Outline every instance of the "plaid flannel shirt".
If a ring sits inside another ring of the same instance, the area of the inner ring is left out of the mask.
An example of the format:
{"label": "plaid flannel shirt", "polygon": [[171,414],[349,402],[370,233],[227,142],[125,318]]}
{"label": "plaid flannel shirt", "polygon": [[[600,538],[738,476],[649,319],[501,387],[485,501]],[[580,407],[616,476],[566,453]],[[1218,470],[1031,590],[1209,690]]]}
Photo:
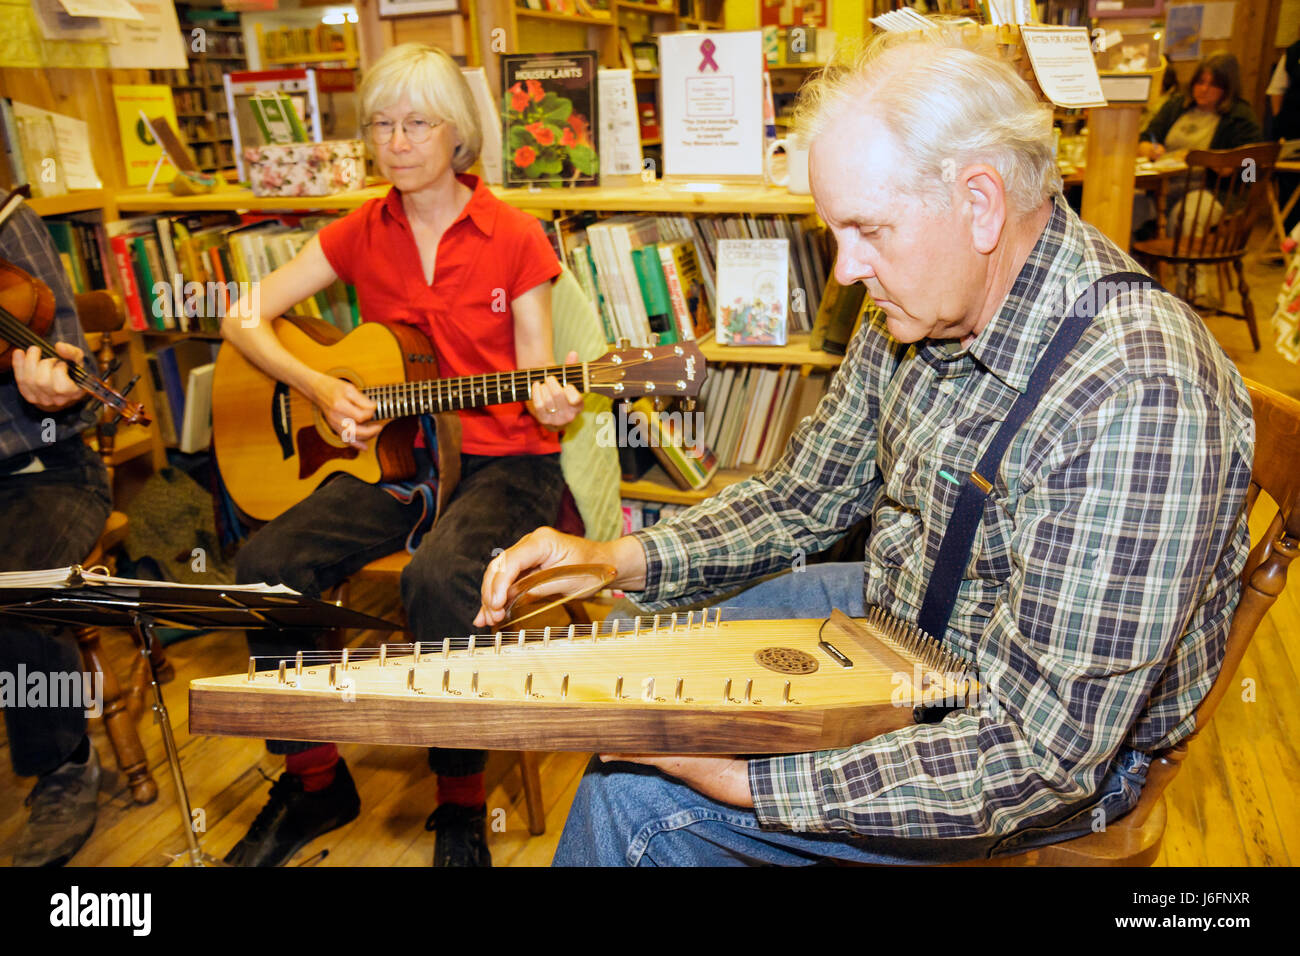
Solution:
{"label": "plaid flannel shirt", "polygon": [[[85,363],[88,371],[95,373],[96,365],[78,320],[71,286],[54,244],[42,220],[30,207],[21,203],[7,221],[0,225],[0,255],[47,284],[52,290],[56,307],[53,323],[46,337],[49,342],[67,342],[81,348],[87,355]],[[97,413],[83,401],[55,413],[44,412],[26,402],[19,392],[11,371],[0,373],[0,462],[17,455],[48,448],[50,436],[57,442],[72,437],[94,424]],[[53,433],[47,427],[47,421],[54,421]]]}
{"label": "plaid flannel shirt", "polygon": [[[915,838],[988,836],[1053,823],[1069,808],[1090,802],[1122,745],[1148,753],[1175,744],[1193,731],[1193,713],[1218,672],[1249,541],[1243,507],[1253,456],[1253,418],[1242,379],[1197,316],[1165,291],[1114,299],[1099,312],[1012,443],[996,477],[943,643],[976,662],[985,690],[980,706],[951,713],[940,724],[911,726],[842,750],[750,759],[749,774],[757,817],[766,826]],[[938,474],[968,475],[1008,411],[1071,303],[1097,278],[1137,266],[1057,197],[1053,214],[1000,309],[967,349],[954,340],[899,345],[878,322],[864,323],[814,415],[800,423],[778,465],[638,534],[647,556],[647,587],[633,598],[653,610],[710,597],[825,548],[863,515],[872,519],[863,568],[866,602],[914,623],[959,488]]]}

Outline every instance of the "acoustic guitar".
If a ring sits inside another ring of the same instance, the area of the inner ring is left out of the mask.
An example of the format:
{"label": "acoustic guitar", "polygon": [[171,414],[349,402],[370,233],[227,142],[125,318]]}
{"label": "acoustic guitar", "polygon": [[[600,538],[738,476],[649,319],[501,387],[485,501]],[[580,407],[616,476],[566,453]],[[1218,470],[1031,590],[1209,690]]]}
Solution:
{"label": "acoustic guitar", "polygon": [[439,512],[454,489],[458,475],[460,426],[456,410],[528,400],[532,384],[551,376],[584,392],[596,392],[616,398],[646,396],[695,398],[705,378],[706,364],[695,343],[615,350],[591,362],[439,379],[432,345],[423,334],[408,325],[364,323],[346,335],[320,319],[280,318],[272,326],[284,348],[313,369],[349,381],[377,404],[376,419],[389,422],[364,451],[344,442],[308,397],[264,374],[228,343],[219,352],[213,382],[213,443],[223,479],[234,502],[248,517],[267,522],[309,495],[329,476],[344,472],[369,483],[413,478],[416,467],[413,451],[419,414],[433,414],[436,423],[440,469],[438,489]]}
{"label": "acoustic guitar", "polygon": [[836,610],[828,620],[722,621],[719,611],[664,614],[638,620],[511,631],[449,639],[437,644],[405,644],[338,651],[308,651],[261,669],[251,657],[247,673],[191,681],[188,714],[192,733],[376,744],[517,750],[660,753],[794,753],[846,747],[883,733],[979,704],[981,689],[973,664],[946,651],[938,641],[874,608],[865,619],[851,619]]}

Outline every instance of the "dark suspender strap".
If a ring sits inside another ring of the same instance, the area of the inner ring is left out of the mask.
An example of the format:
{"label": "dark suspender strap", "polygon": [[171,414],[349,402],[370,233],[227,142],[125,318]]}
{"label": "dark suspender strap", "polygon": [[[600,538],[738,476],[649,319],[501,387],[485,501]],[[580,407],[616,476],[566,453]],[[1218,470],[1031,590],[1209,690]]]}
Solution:
{"label": "dark suspender strap", "polygon": [[1150,276],[1141,273],[1121,272],[1104,276],[1083,292],[1075,301],[1032,372],[1025,391],[1019,396],[974,470],[962,484],[959,496],[945,532],[923,601],[917,624],[920,630],[942,641],[954,607],[986,501],[1007,448],[1033,409],[1039,405],[1060,363],[1075,346],[1095,314],[1107,305],[1112,294],[1140,291],[1144,294],[1159,287]]}

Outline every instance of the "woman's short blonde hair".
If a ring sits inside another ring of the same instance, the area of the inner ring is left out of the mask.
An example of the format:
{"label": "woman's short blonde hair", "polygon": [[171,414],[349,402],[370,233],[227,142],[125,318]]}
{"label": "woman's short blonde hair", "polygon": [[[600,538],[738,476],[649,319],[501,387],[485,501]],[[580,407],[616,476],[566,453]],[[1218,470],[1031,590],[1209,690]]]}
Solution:
{"label": "woman's short blonde hair", "polygon": [[969,33],[942,24],[938,29],[909,34],[879,33],[864,44],[841,49],[834,61],[801,90],[793,124],[808,144],[847,112],[870,112],[889,130],[902,154],[913,159],[912,171],[899,178],[915,185],[909,191],[933,206],[947,208],[954,172],[974,162],[984,162],[996,169],[1003,181],[1009,205],[1021,215],[1030,212],[1062,187],[1054,152],[1051,107],[1045,104],[1007,62]]}
{"label": "woman's short blonde hair", "polygon": [[477,160],[482,146],[482,135],[477,108],[471,91],[458,66],[444,51],[426,44],[408,43],[393,47],[383,54],[366,73],[360,91],[363,122],[368,122],[375,112],[395,105],[405,97],[413,109],[433,120],[443,120],[453,126],[460,141],[453,154],[452,165],[455,172],[464,172]]}

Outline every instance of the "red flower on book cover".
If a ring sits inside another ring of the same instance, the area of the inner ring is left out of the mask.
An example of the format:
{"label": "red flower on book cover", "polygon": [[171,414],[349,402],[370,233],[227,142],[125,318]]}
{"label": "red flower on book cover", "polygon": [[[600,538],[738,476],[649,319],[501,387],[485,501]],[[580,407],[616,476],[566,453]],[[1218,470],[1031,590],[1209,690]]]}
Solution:
{"label": "red flower on book cover", "polygon": [[528,94],[532,102],[541,102],[545,95],[544,89],[539,81],[530,79],[526,81]]}
{"label": "red flower on book cover", "polygon": [[521,169],[528,167],[536,160],[537,156],[536,152],[530,147],[525,146],[516,150],[513,159],[514,164]]}
{"label": "red flower on book cover", "polygon": [[529,94],[524,91],[522,83],[517,82],[510,88],[509,92],[511,99],[511,108],[516,111],[521,112],[528,106],[531,101]]}
{"label": "red flower on book cover", "polygon": [[555,140],[555,135],[552,129],[540,122],[526,124],[524,127],[537,141],[540,146],[549,146],[554,144]]}

